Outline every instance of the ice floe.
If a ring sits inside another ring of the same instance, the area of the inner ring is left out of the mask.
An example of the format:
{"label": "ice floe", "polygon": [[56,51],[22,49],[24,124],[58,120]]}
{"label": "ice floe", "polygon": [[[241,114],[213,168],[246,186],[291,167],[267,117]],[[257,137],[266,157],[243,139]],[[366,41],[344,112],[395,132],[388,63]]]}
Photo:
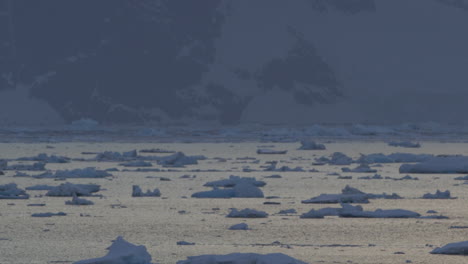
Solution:
{"label": "ice floe", "polygon": [[181,241],[177,241],[176,244],[179,245],[185,246],[190,245],[195,245],[195,243],[193,242]]}
{"label": "ice floe", "polygon": [[387,193],[379,194],[365,193],[361,191],[356,188],[351,187],[348,185],[343,189],[341,194],[322,194],[316,197],[307,200],[303,200],[302,203],[316,203],[320,204],[343,203],[369,203],[369,199],[402,199],[398,194],[394,193],[390,195],[386,194]]}
{"label": "ice floe", "polygon": [[151,167],[152,165],[152,163],[145,161],[140,160],[136,161],[130,161],[125,163],[121,163],[120,165],[126,167]]}
{"label": "ice floe", "polygon": [[71,130],[85,131],[96,130],[99,126],[99,122],[96,121],[92,119],[86,118],[81,118],[83,119],[76,120],[71,123],[67,128]]}
{"label": "ice floe", "polygon": [[13,183],[8,183],[10,184],[0,185],[0,199],[28,199],[29,197],[29,195],[23,190],[17,187],[17,184]]}
{"label": "ice floe", "polygon": [[70,162],[71,159],[67,157],[63,156],[49,155],[45,153],[41,153],[36,156],[30,157],[22,157],[17,159],[17,160],[22,161],[36,161],[46,163],[66,163]]}
{"label": "ice floe", "polygon": [[355,206],[343,204],[342,210],[339,211],[339,216],[342,217],[366,218],[416,218],[420,217],[420,214],[412,211],[401,209],[385,209],[387,210],[378,209],[374,211],[364,211],[361,206]]}
{"label": "ice floe", "polygon": [[358,177],[358,179],[365,180],[371,180],[378,179],[376,180],[385,179],[379,174],[375,174],[372,176],[364,176]]}
{"label": "ice floe", "polygon": [[35,178],[54,178],[58,179],[77,178],[103,178],[112,176],[113,175],[104,170],[98,170],[93,167],[89,167],[81,169],[65,170],[59,170],[54,173],[50,171],[37,175],[33,176]]}
{"label": "ice floe", "polygon": [[231,175],[228,179],[224,179],[216,181],[207,182],[204,186],[211,187],[232,187],[240,183],[249,183],[258,187],[262,187],[266,185],[266,183],[265,182],[256,180],[254,177],[243,177]]}
{"label": "ice floe", "polygon": [[264,196],[263,192],[256,186],[255,186],[253,182],[245,181],[240,181],[231,188],[220,189],[216,187],[212,190],[199,192],[192,194],[192,198],[263,198]]}
{"label": "ice floe", "polygon": [[25,171],[44,171],[46,163],[42,162],[36,162],[32,164],[18,164],[8,165],[8,166],[4,168],[4,170],[8,170]]}
{"label": "ice floe", "polygon": [[294,168],[290,168],[289,166],[282,166],[278,168],[277,166],[278,162],[276,161],[272,162],[270,162],[270,165],[265,168],[264,171],[268,171],[283,172],[304,172],[305,170],[301,167],[298,166]]}
{"label": "ice floe", "polygon": [[59,185],[60,186],[55,187],[47,192],[45,196],[52,196],[69,197],[73,197],[73,195],[82,196],[88,196],[92,195],[92,193],[98,192],[100,189],[100,185],[92,184],[75,184],[67,182]]}
{"label": "ice floe", "polygon": [[27,190],[42,191],[48,190],[46,191],[48,191],[54,188],[55,188],[55,186],[45,185],[35,185],[33,186],[28,187],[24,188]]}
{"label": "ice floe", "polygon": [[351,173],[375,173],[378,171],[375,169],[370,168],[368,164],[362,163],[364,164],[361,164],[355,168],[349,169],[351,168],[342,168],[343,173],[344,172]]}
{"label": "ice floe", "polygon": [[53,213],[49,212],[45,212],[47,213],[34,213],[30,216],[33,217],[44,217],[61,216],[66,216],[67,214],[63,212]]}
{"label": "ice floe", "polygon": [[66,201],[65,202],[66,205],[92,205],[95,204],[91,201],[86,199],[80,198],[79,199],[75,193],[73,193],[72,200]]}
{"label": "ice floe", "polygon": [[268,214],[266,212],[260,211],[253,209],[248,208],[240,210],[240,211],[234,208],[233,207],[230,212],[226,217],[233,218],[267,218],[268,216]]}
{"label": "ice floe", "polygon": [[416,143],[409,141],[393,141],[388,143],[389,146],[397,147],[412,148],[419,148],[421,147],[420,143]]}
{"label": "ice floe", "polygon": [[423,199],[456,199],[456,197],[451,197],[451,194],[449,190],[444,191],[437,190],[435,194],[427,193],[422,196]]}
{"label": "ice floe", "polygon": [[258,149],[257,152],[257,154],[287,154],[287,150],[281,150],[265,149]]}
{"label": "ice floe", "polygon": [[324,157],[323,157],[316,159],[317,162],[321,162],[326,163],[333,165],[349,165],[354,162],[352,158],[340,152],[334,152],[331,156],[330,158]]}
{"label": "ice floe", "polygon": [[152,191],[150,190],[145,191],[147,192],[143,192],[141,188],[137,185],[133,185],[132,188],[132,197],[160,197],[161,195],[161,193],[159,189],[157,189],[157,188]]}
{"label": "ice floe", "polygon": [[187,258],[187,260],[179,261],[178,260],[177,264],[238,264],[249,264],[253,263],[258,264],[307,264],[307,263],[293,258],[284,254],[280,253],[272,253],[263,255],[254,253],[233,253],[226,255],[210,255],[192,256]]}
{"label": "ice floe", "polygon": [[320,144],[315,142],[316,141],[307,140],[303,140],[299,143],[301,143],[301,146],[297,149],[300,150],[325,150],[326,148],[324,144]]}
{"label": "ice floe", "polygon": [[468,241],[462,241],[464,242],[460,242],[450,243],[442,247],[439,247],[435,249],[430,252],[432,254],[438,254],[457,255],[468,255]]}
{"label": "ice floe", "polygon": [[410,163],[415,162],[422,162],[434,157],[433,155],[429,154],[423,154],[401,153],[394,153],[387,155],[380,153],[373,153],[375,154],[361,155],[361,156],[357,161],[357,162],[362,163],[366,163],[370,164],[375,163],[402,163],[406,162]]}
{"label": "ice floe", "polygon": [[118,162],[127,161],[136,159],[138,156],[136,149],[131,151],[123,152],[117,152],[107,151],[100,153],[98,153],[94,159],[94,160],[99,161],[106,161],[113,162],[111,161]]}
{"label": "ice floe", "polygon": [[178,152],[171,155],[164,157],[159,158],[159,160],[157,161],[159,165],[161,165],[165,167],[183,167],[186,165],[193,165],[198,164],[198,161],[206,159],[206,157],[202,156],[187,156],[183,153],[182,152]]}
{"label": "ice floe", "polygon": [[236,224],[229,227],[229,230],[249,230],[249,228],[247,224],[245,223],[238,223],[240,224]]}
{"label": "ice floe", "polygon": [[109,252],[104,257],[74,262],[74,264],[151,264],[152,257],[147,251],[146,247],[142,245],[137,246],[128,242],[119,236],[112,244],[108,249]]}
{"label": "ice floe", "polygon": [[468,156],[436,156],[438,157],[433,157],[425,161],[415,164],[404,164],[400,166],[399,171],[401,173],[437,173],[441,174],[458,173],[468,173]]}
{"label": "ice floe", "polygon": [[149,149],[142,149],[138,151],[142,153],[146,153],[163,154],[170,154],[175,153],[175,151],[163,149],[157,148],[153,148]]}

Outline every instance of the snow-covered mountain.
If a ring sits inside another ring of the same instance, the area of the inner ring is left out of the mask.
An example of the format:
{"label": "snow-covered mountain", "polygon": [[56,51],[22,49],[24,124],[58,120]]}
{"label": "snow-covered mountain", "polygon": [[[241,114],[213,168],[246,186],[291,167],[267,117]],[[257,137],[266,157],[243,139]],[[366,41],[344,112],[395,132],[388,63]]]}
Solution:
{"label": "snow-covered mountain", "polygon": [[215,122],[226,124],[257,122],[270,124],[326,122],[358,122],[391,123],[419,121],[464,122],[464,103],[468,97],[468,62],[467,49],[468,1],[462,0],[231,0],[122,0],[76,1],[47,0],[39,1],[15,0],[0,0],[0,124],[64,123],[84,117],[91,118],[103,123],[137,123],[160,122],[166,123]]}

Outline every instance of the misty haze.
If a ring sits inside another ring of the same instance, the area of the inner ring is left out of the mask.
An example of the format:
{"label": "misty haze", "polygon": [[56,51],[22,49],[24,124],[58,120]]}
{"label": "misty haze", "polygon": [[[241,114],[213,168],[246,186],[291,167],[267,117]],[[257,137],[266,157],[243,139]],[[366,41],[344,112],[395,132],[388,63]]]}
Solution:
{"label": "misty haze", "polygon": [[468,0],[35,0],[0,0],[0,264],[44,263],[83,264],[199,264],[426,263],[466,263],[468,252],[468,211],[468,121],[465,108],[468,97],[468,34]]}

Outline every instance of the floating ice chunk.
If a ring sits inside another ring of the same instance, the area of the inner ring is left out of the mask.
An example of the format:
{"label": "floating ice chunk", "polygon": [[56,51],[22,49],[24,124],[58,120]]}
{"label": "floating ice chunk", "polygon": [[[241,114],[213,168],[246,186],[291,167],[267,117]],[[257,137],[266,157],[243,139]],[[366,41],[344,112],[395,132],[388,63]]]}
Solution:
{"label": "floating ice chunk", "polygon": [[367,193],[363,192],[356,188],[352,187],[348,185],[346,185],[345,188],[342,189],[342,194],[365,194]]}
{"label": "floating ice chunk", "polygon": [[447,190],[444,192],[437,190],[435,194],[428,193],[424,194],[422,198],[425,199],[456,199],[455,197],[451,197],[451,194],[449,190]]}
{"label": "floating ice chunk", "polygon": [[157,148],[154,148],[150,149],[143,149],[138,152],[145,153],[153,153],[164,154],[168,154],[175,153],[175,151],[163,149]]}
{"label": "floating ice chunk", "polygon": [[6,169],[8,165],[8,162],[5,160],[0,159],[0,170]]}
{"label": "floating ice chunk", "polygon": [[74,130],[78,130],[78,131],[82,130],[86,131],[90,130],[94,130],[98,128],[99,124],[100,123],[92,119],[86,118],[81,118],[83,119],[76,120],[71,123],[68,127],[69,129]]}
{"label": "floating ice chunk", "polygon": [[308,200],[303,200],[302,203],[319,203],[323,204],[336,203],[369,203],[368,199],[402,199],[399,195],[394,193],[390,195],[385,193],[381,194],[377,194],[365,193],[361,191],[356,188],[351,187],[348,185],[343,189],[341,194],[322,194],[316,197],[312,198]]}
{"label": "floating ice chunk", "polygon": [[391,158],[381,153],[375,153],[377,154],[361,155],[361,157],[356,162],[369,164],[376,163],[394,163],[394,159]]}
{"label": "floating ice chunk", "polygon": [[454,178],[454,180],[463,180],[467,181],[468,179],[468,175],[464,176],[462,176]]}
{"label": "floating ice chunk", "polygon": [[226,217],[233,218],[267,218],[268,216],[268,214],[266,212],[260,211],[253,209],[247,208],[239,211],[236,209],[234,207]]}
{"label": "floating ice chunk", "polygon": [[339,212],[339,216],[342,217],[368,218],[417,218],[421,215],[412,211],[401,209],[392,209],[386,210],[378,209],[374,211],[363,211],[362,207],[351,207],[347,206],[342,208]]}
{"label": "floating ice chunk", "polygon": [[286,210],[281,210],[277,213],[281,215],[291,214],[295,214],[298,212],[294,209],[284,209]]}
{"label": "floating ice chunk", "polygon": [[256,186],[250,183],[246,182],[240,182],[233,187],[234,193],[234,197],[237,198],[263,198],[264,196],[263,192]]}
{"label": "floating ice chunk", "polygon": [[316,160],[319,162],[323,162],[328,163],[332,165],[351,165],[349,164],[353,163],[353,159],[344,154],[340,152],[334,152],[331,157],[331,158],[322,157]]}
{"label": "floating ice chunk", "polygon": [[275,175],[264,176],[264,178],[278,179],[282,178],[282,176],[277,174],[273,174]]}
{"label": "floating ice chunk", "polygon": [[213,190],[209,191],[198,192],[193,194],[192,197],[197,198],[263,198],[264,196],[263,192],[256,186],[249,182],[243,182],[241,181],[232,188],[222,189],[218,189],[216,186]]}
{"label": "floating ice chunk", "polygon": [[80,196],[89,196],[93,193],[98,192],[100,189],[100,185],[92,184],[74,184],[67,182],[66,182],[50,190],[46,193],[46,196],[51,196],[72,197],[75,193],[75,195]]}
{"label": "floating ice chunk", "polygon": [[232,187],[240,183],[245,182],[249,183],[258,187],[262,187],[266,185],[266,183],[262,181],[258,181],[253,177],[243,177],[231,175],[228,179],[219,180],[217,181],[208,182],[203,186],[214,187]]}
{"label": "floating ice chunk", "polygon": [[121,163],[120,165],[126,167],[152,167],[152,163],[144,161],[138,160],[140,161],[130,161],[125,163]]}
{"label": "floating ice chunk", "polygon": [[103,178],[108,177],[113,175],[104,170],[97,170],[93,167],[88,167],[86,168],[81,169],[65,170],[59,170],[54,173],[52,173],[49,171],[38,175],[32,176],[35,178],[57,178],[61,179],[72,178]]}
{"label": "floating ice chunk", "polygon": [[428,216],[422,216],[417,219],[449,219],[449,217],[441,215],[430,215]]}
{"label": "floating ice chunk", "polygon": [[193,196],[190,197],[197,198],[233,198],[234,196],[234,191],[232,188],[228,189],[222,189],[214,188],[213,190],[207,191],[197,192],[191,195]]}
{"label": "floating ice chunk", "polygon": [[179,241],[175,243],[178,245],[185,245],[183,246],[188,245],[195,245],[195,243],[191,242],[183,241]]}
{"label": "floating ice chunk", "polygon": [[76,194],[74,193],[71,201],[66,201],[65,204],[68,205],[93,205],[94,203],[92,201],[81,198],[78,198]]}
{"label": "floating ice chunk", "polygon": [[35,213],[30,216],[35,217],[44,217],[61,216],[66,216],[67,214],[63,212],[54,213],[48,212],[46,213]]}
{"label": "floating ice chunk", "polygon": [[324,208],[317,210],[313,209],[308,212],[301,215],[300,218],[323,218],[326,216],[338,216],[341,209],[339,208],[334,208],[326,207],[328,208]]}
{"label": "floating ice chunk", "polygon": [[18,158],[18,160],[23,161],[38,161],[46,163],[66,163],[70,162],[70,158],[62,156],[50,155],[50,156],[44,153],[41,153],[36,156],[30,157],[24,157]]}
{"label": "floating ice chunk", "polygon": [[342,168],[343,173],[344,172],[351,173],[376,173],[377,171],[377,170],[370,168],[369,165],[362,163],[364,164],[361,164],[355,168],[352,169],[348,168]]}
{"label": "floating ice chunk", "polygon": [[151,255],[147,251],[146,247],[141,245],[137,246],[126,241],[121,237],[119,236],[108,249],[109,251],[107,255],[103,257],[75,262],[74,264],[151,264]]}
{"label": "floating ice chunk", "polygon": [[143,129],[139,129],[136,133],[137,136],[151,137],[158,136],[162,136],[166,135],[166,133],[165,131],[161,129],[147,128],[141,128]]}
{"label": "floating ice chunk", "polygon": [[409,141],[405,141],[397,142],[393,141],[388,143],[389,146],[399,147],[410,148],[419,148],[421,147],[420,143],[414,143]]}
{"label": "floating ice chunk", "polygon": [[198,164],[198,160],[200,160],[207,159],[203,156],[187,156],[183,153],[181,152],[177,152],[177,153],[164,157],[163,157],[158,160],[158,164],[159,164],[165,167],[183,167],[186,165],[191,165]]}
{"label": "floating ice chunk", "polygon": [[269,166],[264,169],[264,171],[268,171],[285,172],[304,172],[304,169],[301,167],[299,167],[291,168],[287,166],[283,166],[279,168],[277,168],[277,161],[273,161],[275,162],[271,162]]}
{"label": "floating ice chunk", "polygon": [[4,170],[8,170],[27,171],[43,171],[45,170],[45,166],[46,164],[42,162],[36,162],[32,164],[15,164],[7,166]]}
{"label": "floating ice chunk", "polygon": [[55,188],[55,186],[45,185],[35,185],[33,186],[27,187],[24,189],[29,190],[41,191],[43,190],[45,191],[46,190],[48,191],[54,188]]}
{"label": "floating ice chunk", "polygon": [[132,197],[160,197],[161,195],[160,190],[156,188],[156,189],[152,190],[154,191],[148,190],[145,194],[142,190],[138,185],[133,185],[132,188]]}
{"label": "floating ice chunk", "polygon": [[249,230],[249,228],[247,224],[245,223],[238,223],[240,224],[236,224],[229,227],[229,230]]}
{"label": "floating ice chunk", "polygon": [[417,177],[413,177],[409,175],[406,175],[400,178],[390,178],[397,181],[400,180],[419,180],[419,178]]}
{"label": "floating ice chunk", "polygon": [[355,126],[354,124],[350,130],[351,133],[355,135],[366,136],[383,135],[390,134],[394,134],[396,133],[393,129],[379,126],[366,125],[356,124]]}
{"label": "floating ice chunk", "polygon": [[377,174],[376,174],[372,176],[366,176],[358,177],[358,179],[370,180],[375,179],[383,179],[383,177],[381,175]]}
{"label": "floating ice chunk", "polygon": [[441,173],[439,174],[448,173],[468,173],[468,156],[437,156],[424,161],[417,164],[404,164],[400,166],[399,171],[401,173]]}
{"label": "floating ice chunk", "polygon": [[423,154],[401,153],[393,153],[389,155],[385,155],[381,153],[374,153],[376,154],[362,155],[357,161],[357,162],[362,163],[366,163],[370,164],[375,163],[393,163],[414,162],[422,162],[434,157],[433,155],[429,154]]}
{"label": "floating ice chunk", "polygon": [[468,255],[468,241],[464,241],[462,242],[450,243],[442,247],[439,247],[435,249],[430,252],[432,254],[438,254],[457,255]]}
{"label": "floating ice chunk", "polygon": [[100,153],[98,153],[94,159],[94,160],[99,161],[124,161],[133,160],[139,157],[136,150],[131,150],[133,151],[123,152],[122,153],[118,152],[107,151]]}
{"label": "floating ice chunk", "polygon": [[430,154],[421,154],[403,153],[393,153],[387,156],[392,159],[393,159],[395,163],[412,162],[422,162],[430,159],[434,157],[434,155]]}
{"label": "floating ice chunk", "polygon": [[257,152],[257,154],[286,154],[287,152],[287,150],[281,150],[265,149],[258,149]]}
{"label": "floating ice chunk", "polygon": [[304,133],[307,135],[314,136],[318,136],[337,137],[347,137],[351,136],[350,132],[346,129],[341,127],[329,127],[317,125],[314,125],[310,127],[306,129],[305,129]]}
{"label": "floating ice chunk", "polygon": [[192,256],[187,258],[187,260],[179,261],[178,260],[177,264],[228,264],[248,264],[252,263],[259,264],[308,264],[301,261],[280,253],[274,253],[263,255],[252,253],[233,253],[226,255],[210,255]]}
{"label": "floating ice chunk", "polygon": [[322,204],[327,204],[348,203],[369,203],[367,194],[321,194],[320,196],[314,197],[310,199],[301,201],[302,203],[307,204],[311,203]]}
{"label": "floating ice chunk", "polygon": [[18,188],[16,183],[10,183],[10,184],[0,185],[0,199],[28,199],[29,197],[29,195],[23,190]]}
{"label": "floating ice chunk", "polygon": [[297,149],[300,150],[324,150],[326,149],[325,145],[316,143],[315,141],[303,140],[301,142],[301,146]]}

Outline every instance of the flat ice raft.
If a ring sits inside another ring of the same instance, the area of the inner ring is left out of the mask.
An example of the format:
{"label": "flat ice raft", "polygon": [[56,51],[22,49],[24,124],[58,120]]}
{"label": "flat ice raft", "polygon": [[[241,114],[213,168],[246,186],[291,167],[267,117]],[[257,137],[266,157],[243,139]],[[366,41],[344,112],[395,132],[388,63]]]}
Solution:
{"label": "flat ice raft", "polygon": [[450,243],[442,247],[437,248],[430,252],[432,254],[438,254],[457,255],[468,255],[468,241],[464,241],[462,242]]}
{"label": "flat ice raft", "polygon": [[187,260],[179,261],[178,260],[177,264],[223,264],[227,263],[232,264],[247,264],[251,263],[262,264],[307,264],[307,263],[293,258],[284,254],[279,253],[275,253],[263,255],[259,254],[251,253],[233,253],[226,255],[205,255],[189,257]]}
{"label": "flat ice raft", "polygon": [[134,245],[126,241],[121,237],[119,236],[108,249],[109,251],[107,255],[103,257],[75,262],[74,264],[151,264],[152,257],[147,251],[146,247],[141,245],[140,246]]}
{"label": "flat ice raft", "polygon": [[457,173],[468,173],[468,156],[437,156],[416,164],[404,164],[400,166],[399,171],[401,173],[438,173],[442,174]]}

